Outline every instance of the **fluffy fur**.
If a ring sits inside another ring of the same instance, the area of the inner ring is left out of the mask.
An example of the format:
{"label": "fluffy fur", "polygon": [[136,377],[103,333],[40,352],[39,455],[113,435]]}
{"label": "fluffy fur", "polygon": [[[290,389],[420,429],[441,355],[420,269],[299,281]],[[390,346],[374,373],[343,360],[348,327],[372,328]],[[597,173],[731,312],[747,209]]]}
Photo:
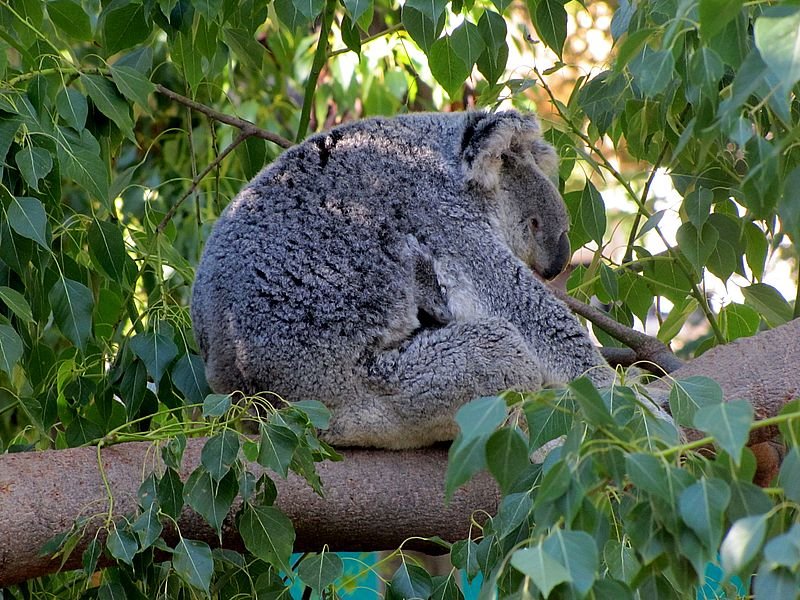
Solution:
{"label": "fluffy fur", "polygon": [[568,217],[562,200],[547,175],[556,167],[555,153],[541,138],[536,118],[511,111],[498,113],[423,114],[359,121],[313,137],[288,151],[254,178],[227,207],[211,233],[198,269],[191,307],[196,336],[206,364],[206,375],[214,391],[275,392],[287,400],[318,399],[332,409],[333,419],[324,439],[334,444],[397,448],[422,446],[455,437],[454,413],[466,401],[506,389],[537,389],[544,385],[566,382],[587,371],[597,382],[609,381],[610,371],[571,312],[547,291],[531,270],[550,278],[562,270],[569,258]]}

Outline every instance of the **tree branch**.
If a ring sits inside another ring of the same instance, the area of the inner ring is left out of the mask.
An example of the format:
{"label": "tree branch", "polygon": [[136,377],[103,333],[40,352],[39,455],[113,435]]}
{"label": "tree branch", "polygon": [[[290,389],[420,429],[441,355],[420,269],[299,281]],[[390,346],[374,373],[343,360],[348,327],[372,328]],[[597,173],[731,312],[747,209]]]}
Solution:
{"label": "tree branch", "polygon": [[[495,514],[500,496],[493,481],[483,474],[455,493],[453,500],[445,504],[443,493],[448,451],[440,447],[412,451],[344,450],[344,461],[318,464],[318,470],[325,486],[325,499],[316,496],[302,479],[290,475],[288,480],[278,480],[278,507],[290,517],[297,531],[296,551],[319,551],[325,543],[334,551],[395,549],[410,538],[439,536],[450,541],[468,537],[471,517],[477,510]],[[0,587],[59,570],[60,560],[39,556],[39,547],[54,534],[68,530],[77,517],[94,515],[86,525],[84,540],[65,564],[64,569],[79,568],[82,548],[105,523],[109,499],[98,466],[95,447],[0,455]],[[774,418],[785,404],[800,393],[800,318],[772,330],[713,349],[671,374],[674,378],[708,375],[720,382],[726,399],[743,398],[752,403],[758,419]],[[118,517],[135,512],[138,486],[151,469],[164,469],[151,443],[125,443],[99,451],[109,489],[114,491],[114,515]],[[218,546],[217,534],[194,512],[186,508],[177,522],[183,535]],[[781,452],[763,445],[756,453],[764,481],[768,481]],[[189,440],[184,458],[182,478],[198,465],[205,438]],[[234,523],[235,506],[222,527],[222,545],[234,549],[243,548]],[[767,441],[777,435],[776,427],[758,427],[751,432],[750,445]],[[176,541],[176,531],[166,533],[168,543]],[[250,465],[257,476],[263,471],[258,465]],[[427,542],[427,552],[438,547]],[[662,381],[656,387],[669,385]]]}
{"label": "tree branch", "polygon": [[[320,551],[325,543],[333,551],[364,551],[396,549],[401,546],[433,553],[445,550],[431,542],[404,542],[412,537],[440,537],[451,542],[468,537],[474,511],[496,512],[500,497],[493,479],[484,474],[456,492],[447,504],[444,499],[444,480],[447,463],[447,449],[440,447],[400,452],[359,449],[344,450],[345,461],[320,463],[317,468],[324,484],[325,498],[318,497],[304,481],[291,473],[287,481],[275,477],[278,490],[277,506],[293,521],[297,536],[294,551]],[[77,517],[96,515],[86,525],[84,538],[64,564],[63,570],[80,568],[83,548],[104,525],[109,500],[98,466],[95,447],[65,450],[8,454],[0,455],[0,588],[59,570],[61,560],[39,555],[39,549],[53,535],[68,530]],[[164,470],[152,444],[131,442],[102,449],[103,470],[114,495],[114,516],[118,518],[135,513],[138,487],[151,469]],[[214,547],[221,545],[217,535],[198,514],[186,507],[177,522],[182,536],[203,541]],[[240,504],[235,504],[222,527],[222,547],[240,550],[244,549],[233,520]],[[206,438],[188,440],[181,476],[185,479],[200,463],[200,454]],[[164,532],[168,543],[178,542],[175,530]],[[265,470],[255,463],[249,467],[258,476]]]}
{"label": "tree branch", "polygon": [[161,84],[155,84],[156,90],[163,95],[179,103],[205,115],[214,120],[236,127],[249,136],[257,137],[271,142],[284,148],[289,148],[293,146],[293,142],[281,136],[258,127],[249,121],[225,114],[193,100],[165,87]]}
{"label": "tree branch", "polygon": [[[624,361],[630,364],[636,362],[658,374],[669,373],[681,367],[684,363],[672,353],[669,347],[657,339],[621,324],[603,312],[570,296],[561,290],[550,285],[550,290],[560,299],[568,305],[571,310],[584,318],[633,350],[635,354],[632,362],[629,356],[624,357]],[[658,367],[653,370],[652,366]]]}
{"label": "tree branch", "polygon": [[197,188],[200,182],[214,169],[219,166],[222,161],[226,157],[237,147],[248,138],[254,136],[254,132],[242,130],[237,138],[232,141],[221,153],[194,178],[190,187],[171,207],[159,224],[156,229],[156,234],[161,234],[169,222],[174,216],[181,205]]}

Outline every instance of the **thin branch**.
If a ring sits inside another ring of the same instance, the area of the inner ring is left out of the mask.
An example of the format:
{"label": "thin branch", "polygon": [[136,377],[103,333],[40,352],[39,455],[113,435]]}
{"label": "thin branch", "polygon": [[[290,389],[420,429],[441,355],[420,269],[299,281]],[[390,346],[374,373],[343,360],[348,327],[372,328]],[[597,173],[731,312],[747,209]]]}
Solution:
{"label": "thin branch", "polygon": [[254,132],[242,130],[237,138],[232,141],[221,153],[194,178],[190,187],[172,206],[160,222],[156,229],[156,234],[161,234],[169,222],[174,216],[181,205],[197,188],[206,175],[219,166],[223,159],[249,137],[255,137]]}
{"label": "thin branch", "polygon": [[[379,32],[369,36],[361,40],[361,44],[362,46],[377,39],[405,29],[403,24],[400,23]],[[328,58],[332,58],[339,55],[349,52],[350,48],[344,47],[346,48],[340,48],[332,51],[328,54]]]}
{"label": "thin branch", "polygon": [[175,92],[166,87],[161,84],[155,84],[157,91],[163,95],[179,103],[205,115],[214,120],[230,125],[239,129],[249,137],[257,137],[271,142],[284,148],[289,148],[293,146],[293,142],[281,136],[258,127],[249,121],[228,115],[218,111]]}
{"label": "thin branch", "polygon": [[336,0],[327,0],[322,15],[320,33],[311,68],[305,88],[304,97],[296,138],[297,143],[306,136],[310,119],[311,107],[318,80],[323,67],[327,59],[328,38],[337,4]]}
{"label": "thin branch", "polygon": [[550,290],[576,313],[632,349],[635,353],[636,362],[650,363],[654,364],[664,373],[669,373],[684,365],[683,361],[676,357],[667,345],[655,338],[621,324],[603,312],[572,297],[557,288],[550,286]]}
{"label": "thin branch", "polygon": [[[586,145],[593,153],[599,157],[603,167],[616,179],[638,206],[640,212],[649,218],[650,214],[628,181],[619,173],[605,156],[592,142],[588,135],[575,125],[564,113],[554,94],[545,81],[538,67],[534,66],[533,70],[562,120],[569,125],[571,129]],[[656,227],[654,229],[660,238],[675,262],[690,283],[690,293],[695,298],[709,323],[716,338],[721,344],[726,341],[715,316],[709,305],[706,297],[693,281],[693,269],[689,269],[675,249],[671,246],[660,228]]]}

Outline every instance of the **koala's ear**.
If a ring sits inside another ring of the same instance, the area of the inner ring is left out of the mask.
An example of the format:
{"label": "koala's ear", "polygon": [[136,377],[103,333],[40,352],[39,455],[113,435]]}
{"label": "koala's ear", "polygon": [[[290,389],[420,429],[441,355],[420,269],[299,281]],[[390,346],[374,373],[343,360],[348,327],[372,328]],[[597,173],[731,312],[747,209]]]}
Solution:
{"label": "koala's ear", "polygon": [[557,157],[552,148],[542,140],[538,120],[532,115],[524,115],[515,111],[506,111],[495,113],[472,112],[467,115],[461,142],[460,154],[466,179],[488,189],[492,189],[498,185],[504,155],[523,161],[533,161],[544,171],[550,173],[557,164]]}

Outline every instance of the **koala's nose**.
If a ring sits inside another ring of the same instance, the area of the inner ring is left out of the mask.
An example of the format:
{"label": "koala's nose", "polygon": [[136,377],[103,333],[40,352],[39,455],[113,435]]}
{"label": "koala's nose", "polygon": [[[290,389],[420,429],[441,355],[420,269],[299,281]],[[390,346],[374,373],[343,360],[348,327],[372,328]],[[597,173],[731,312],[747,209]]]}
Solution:
{"label": "koala's nose", "polygon": [[545,268],[541,274],[545,279],[549,280],[554,278],[562,272],[570,260],[571,254],[571,250],[569,240],[566,232],[563,232],[559,239],[555,250],[552,255],[549,265]]}

